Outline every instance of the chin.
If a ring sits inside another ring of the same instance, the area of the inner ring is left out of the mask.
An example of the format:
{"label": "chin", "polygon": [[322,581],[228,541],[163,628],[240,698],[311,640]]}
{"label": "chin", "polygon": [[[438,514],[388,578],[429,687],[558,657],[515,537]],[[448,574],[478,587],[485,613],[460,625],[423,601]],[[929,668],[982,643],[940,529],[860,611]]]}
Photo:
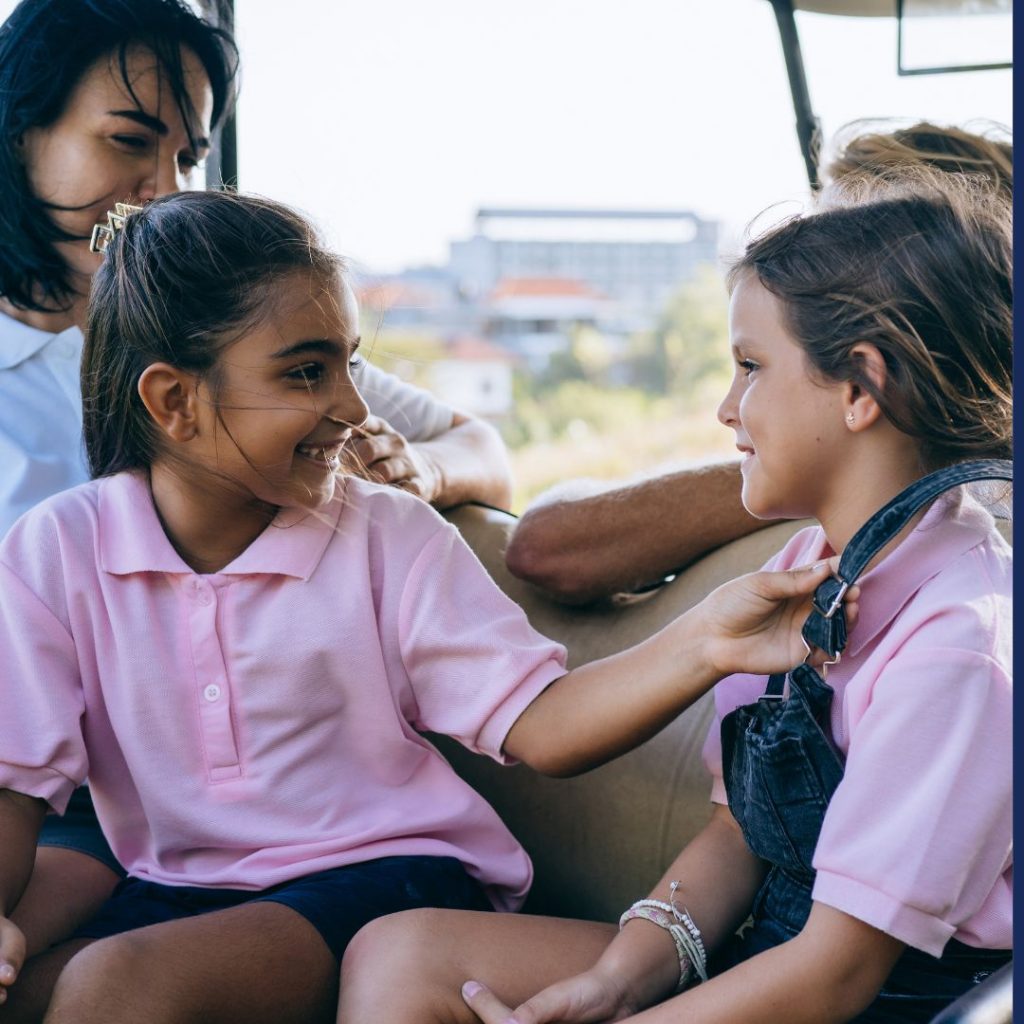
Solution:
{"label": "chin", "polygon": [[805,517],[808,513],[800,511],[794,511],[791,507],[749,494],[744,490],[741,499],[745,510],[756,519],[768,521],[784,519],[795,519]]}

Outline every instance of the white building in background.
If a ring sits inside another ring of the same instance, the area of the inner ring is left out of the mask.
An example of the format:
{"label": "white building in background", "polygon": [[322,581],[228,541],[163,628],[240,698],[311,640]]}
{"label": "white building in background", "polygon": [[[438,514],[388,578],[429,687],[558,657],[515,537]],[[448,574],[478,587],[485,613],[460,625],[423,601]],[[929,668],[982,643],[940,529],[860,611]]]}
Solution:
{"label": "white building in background", "polygon": [[615,318],[615,304],[583,281],[556,277],[509,277],[499,281],[480,303],[487,315],[485,326],[487,336],[503,347],[520,355],[532,371],[543,371],[554,354],[565,350],[575,331],[582,327],[608,328]]}
{"label": "white building in background", "polygon": [[682,283],[692,278],[700,264],[716,262],[719,224],[683,210],[657,210],[484,208],[477,211],[475,231],[471,238],[450,243],[449,271],[463,296],[480,302],[505,279],[544,278],[570,279],[582,282],[614,304],[623,330],[644,329]]}
{"label": "white building in background", "polygon": [[[360,282],[360,303],[382,332],[393,330],[428,337],[450,346],[455,338],[485,339],[517,361],[514,365],[541,374],[556,353],[567,351],[580,330],[597,332],[611,350],[624,348],[632,333],[650,329],[674,293],[704,265],[717,260],[718,224],[683,210],[599,210],[487,208],[478,210],[473,237],[451,243],[448,266],[409,268],[397,274],[367,275]],[[496,415],[449,396],[448,388],[467,389],[475,401],[497,406],[503,401],[502,375],[507,373],[511,389],[512,362],[483,369],[487,361],[467,356],[468,375],[464,381],[454,367],[439,368],[447,400],[486,415]]]}
{"label": "white building in background", "polygon": [[445,345],[443,355],[430,364],[430,382],[432,392],[450,405],[484,418],[499,419],[510,413],[513,402],[513,371],[515,360],[507,351],[481,338],[468,336],[457,338]]}

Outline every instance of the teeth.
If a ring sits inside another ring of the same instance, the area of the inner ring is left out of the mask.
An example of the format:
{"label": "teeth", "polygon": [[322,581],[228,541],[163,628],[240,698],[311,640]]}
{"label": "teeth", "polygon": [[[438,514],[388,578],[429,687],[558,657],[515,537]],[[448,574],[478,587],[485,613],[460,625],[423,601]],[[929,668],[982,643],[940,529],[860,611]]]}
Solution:
{"label": "teeth", "polygon": [[329,450],[323,447],[301,445],[297,447],[297,451],[304,456],[324,461],[332,465],[337,465],[340,460],[339,452],[333,449]]}

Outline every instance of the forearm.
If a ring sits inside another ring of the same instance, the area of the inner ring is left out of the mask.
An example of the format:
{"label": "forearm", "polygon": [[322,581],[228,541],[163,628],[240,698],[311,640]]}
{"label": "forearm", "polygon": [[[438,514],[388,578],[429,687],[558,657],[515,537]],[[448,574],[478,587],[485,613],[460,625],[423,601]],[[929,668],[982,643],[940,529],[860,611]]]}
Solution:
{"label": "forearm", "polygon": [[657,732],[709,689],[721,676],[706,655],[708,634],[700,608],[685,613],[646,641],[630,649],[576,668],[554,682],[528,706],[509,732],[503,745],[506,752],[545,774],[561,776],[589,770],[637,746]]}
{"label": "forearm", "polygon": [[840,1024],[857,1016],[877,994],[904,947],[897,940],[837,910],[815,903],[808,923],[798,937],[755,956],[719,976],[633,1018],[640,1024],[678,1024],[682,1021],[699,1020],[704,1024],[731,1024],[752,1019],[764,1024]]}
{"label": "forearm", "polygon": [[[566,775],[590,769],[642,743],[704,694],[719,680],[733,673],[769,674],[788,670],[808,653],[800,631],[810,610],[813,592],[835,567],[831,560],[813,566],[778,572],[763,571],[742,576],[721,586],[643,643],[607,658],[577,668],[556,680],[523,711],[505,737],[504,749],[510,755],[547,774]],[[855,622],[859,588],[851,586],[846,595],[851,622]]]}
{"label": "forearm", "polygon": [[748,514],[742,506],[739,463],[731,461],[672,473],[584,496],[540,501],[524,513],[513,533],[505,556],[510,572],[541,587],[567,603],[583,603],[657,581],[713,549],[766,525]]}
{"label": "forearm", "polygon": [[511,503],[512,479],[506,449],[497,430],[481,420],[456,414],[451,429],[433,440],[414,444],[417,452],[436,472],[435,492],[430,503],[441,510],[472,501],[507,509]]}
{"label": "forearm", "polygon": [[[706,949],[712,951],[731,935],[747,916],[765,874],[765,864],[748,849],[736,821],[726,807],[716,805],[711,821],[675,860],[650,895],[653,900],[668,901],[671,881],[680,880],[677,905],[684,906],[700,929]],[[596,968],[622,980],[631,1004],[638,1007],[649,1006],[671,993],[679,979],[679,961],[674,942],[666,931],[654,923],[638,919],[627,923],[599,961]]]}
{"label": "forearm", "polygon": [[10,790],[0,789],[0,917],[9,916],[22,894],[28,882],[34,861],[36,843],[45,812],[45,804],[41,801]]}

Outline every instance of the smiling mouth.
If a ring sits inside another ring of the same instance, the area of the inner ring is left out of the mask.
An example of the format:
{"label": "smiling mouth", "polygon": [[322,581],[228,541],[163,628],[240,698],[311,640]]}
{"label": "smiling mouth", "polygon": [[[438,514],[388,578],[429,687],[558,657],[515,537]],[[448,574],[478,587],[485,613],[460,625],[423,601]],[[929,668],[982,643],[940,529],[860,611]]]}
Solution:
{"label": "smiling mouth", "polygon": [[344,442],[327,445],[300,445],[296,447],[296,451],[299,456],[315,462],[321,466],[325,465],[333,470],[339,468],[341,453],[344,447]]}

